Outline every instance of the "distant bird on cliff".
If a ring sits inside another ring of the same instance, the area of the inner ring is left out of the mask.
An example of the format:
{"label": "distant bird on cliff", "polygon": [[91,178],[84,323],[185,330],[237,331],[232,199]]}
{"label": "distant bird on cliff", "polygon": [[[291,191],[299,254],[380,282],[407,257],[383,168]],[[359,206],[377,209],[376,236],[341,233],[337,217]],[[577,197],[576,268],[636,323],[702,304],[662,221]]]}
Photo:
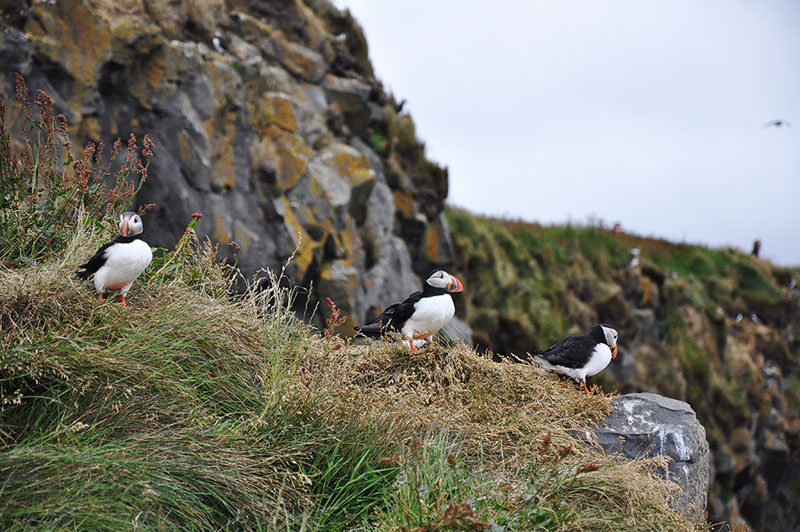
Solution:
{"label": "distant bird on cliff", "polygon": [[224,36],[220,31],[214,31],[212,38],[212,43],[217,52],[222,53],[230,53],[227,41]]}
{"label": "distant bird on cliff", "polygon": [[766,123],[762,126],[763,128],[774,127],[778,128],[785,127],[790,127],[790,125],[787,121],[780,119],[776,119],[770,121]]}
{"label": "distant bird on cliff", "polygon": [[760,252],[761,244],[760,240],[756,239],[753,244],[753,249],[752,247],[751,255],[756,256],[754,257],[759,257]]}
{"label": "distant bird on cliff", "polygon": [[640,248],[635,247],[631,249],[631,259],[629,263],[628,267],[632,269],[637,267],[641,263],[639,258],[640,254]]}
{"label": "distant bird on cliff", "polygon": [[546,350],[534,352],[534,360],[546,369],[572,378],[583,385],[584,390],[589,393],[586,383],[586,377],[594,375],[603,370],[617,355],[617,348],[618,332],[611,327],[599,325],[594,327],[584,334],[572,335],[558,342]]}
{"label": "distant bird on cliff", "polygon": [[429,275],[422,290],[414,293],[401,303],[392,304],[373,320],[369,323],[355,327],[356,331],[369,337],[378,338],[391,331],[396,331],[407,337],[412,351],[418,352],[414,345],[414,340],[426,339],[430,344],[433,335],[448,323],[454,315],[455,309],[451,293],[461,292],[463,288],[461,281],[454,276],[442,270],[435,270]]}
{"label": "distant bird on cliff", "polygon": [[120,236],[110,242],[105,244],[84,264],[75,272],[77,276],[85,280],[93,275],[93,283],[100,300],[107,289],[120,289],[122,306],[126,306],[126,296],[134,281],[145,270],[152,260],[152,252],[150,247],[143,239],[143,224],[139,215],[133,212],[124,212],[120,218]]}
{"label": "distant bird on cliff", "polygon": [[403,99],[398,103],[394,106],[395,113],[400,114],[402,111],[406,103],[406,99]]}

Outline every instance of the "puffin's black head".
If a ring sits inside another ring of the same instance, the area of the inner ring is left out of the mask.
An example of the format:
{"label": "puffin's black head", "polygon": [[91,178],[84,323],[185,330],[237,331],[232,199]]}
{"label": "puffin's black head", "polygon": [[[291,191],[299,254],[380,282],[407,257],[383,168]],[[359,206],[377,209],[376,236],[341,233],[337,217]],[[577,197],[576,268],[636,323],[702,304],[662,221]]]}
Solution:
{"label": "puffin's black head", "polygon": [[450,293],[461,292],[463,289],[463,285],[459,279],[452,275],[442,270],[434,270],[429,276],[426,281],[427,284],[433,287],[443,289]]}
{"label": "puffin's black head", "polygon": [[618,332],[613,328],[607,326],[599,325],[592,328],[587,334],[588,334],[599,343],[604,343],[610,347],[611,351],[612,359],[615,359],[617,355],[617,348]]}
{"label": "puffin's black head", "polygon": [[129,211],[124,213],[120,217],[120,234],[124,237],[128,237],[140,234],[143,232],[143,224],[139,215]]}

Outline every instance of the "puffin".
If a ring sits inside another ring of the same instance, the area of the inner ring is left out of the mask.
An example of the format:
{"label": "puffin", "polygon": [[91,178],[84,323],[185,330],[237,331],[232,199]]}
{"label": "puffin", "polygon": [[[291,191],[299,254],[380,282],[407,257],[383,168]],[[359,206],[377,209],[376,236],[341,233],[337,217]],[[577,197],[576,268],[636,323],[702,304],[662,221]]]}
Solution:
{"label": "puffin", "polygon": [[219,31],[215,31],[212,36],[212,43],[217,52],[221,54],[225,54],[230,52],[224,35]]}
{"label": "puffin", "polygon": [[147,267],[152,259],[152,252],[150,247],[143,239],[143,224],[139,215],[133,212],[125,212],[120,217],[120,236],[114,240],[103,245],[86,263],[79,266],[75,273],[79,278],[86,280],[93,275],[93,283],[101,301],[107,289],[121,289],[121,306],[126,307],[126,295],[136,279]]}
{"label": "puffin", "polygon": [[586,377],[594,375],[603,370],[617,355],[617,348],[618,332],[613,328],[602,325],[597,325],[585,333],[570,336],[561,340],[546,350],[540,351],[534,351],[534,360],[546,369],[572,378],[582,384],[586,393],[590,393],[586,384]]}
{"label": "puffin", "polygon": [[424,339],[431,343],[433,335],[448,323],[454,315],[455,308],[451,294],[463,291],[463,284],[459,279],[443,270],[434,270],[429,274],[422,291],[415,292],[402,302],[390,305],[369,323],[355,327],[356,331],[368,337],[379,338],[389,332],[396,331],[407,337],[412,351],[419,352],[414,346],[414,340]]}

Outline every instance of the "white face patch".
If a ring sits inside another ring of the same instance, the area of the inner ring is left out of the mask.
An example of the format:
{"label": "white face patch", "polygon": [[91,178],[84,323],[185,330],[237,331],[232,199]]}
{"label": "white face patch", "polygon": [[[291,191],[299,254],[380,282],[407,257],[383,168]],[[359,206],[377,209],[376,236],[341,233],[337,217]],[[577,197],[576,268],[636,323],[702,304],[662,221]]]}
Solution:
{"label": "white face patch", "polygon": [[447,273],[441,270],[436,270],[425,282],[433,287],[447,289],[451,281],[451,276]]}
{"label": "white face patch", "polygon": [[614,346],[617,345],[618,336],[618,332],[614,329],[606,326],[602,326],[603,331],[606,339],[606,343],[610,346]]}
{"label": "white face patch", "polygon": [[130,236],[140,234],[143,232],[143,224],[141,219],[139,215],[133,212],[124,212],[120,217],[120,232],[122,233],[123,226],[127,218],[127,232],[125,236]]}

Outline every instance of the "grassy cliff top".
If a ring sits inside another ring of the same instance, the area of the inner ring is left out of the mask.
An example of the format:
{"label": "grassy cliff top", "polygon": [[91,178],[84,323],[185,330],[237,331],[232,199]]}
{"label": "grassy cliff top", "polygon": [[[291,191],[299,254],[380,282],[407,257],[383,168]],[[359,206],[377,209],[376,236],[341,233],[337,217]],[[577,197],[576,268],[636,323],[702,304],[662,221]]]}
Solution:
{"label": "grassy cliff top", "polygon": [[652,462],[620,462],[578,443],[571,433],[598,419],[608,409],[608,396],[585,396],[574,387],[527,366],[495,363],[462,345],[449,348],[437,346],[417,355],[391,343],[357,347],[333,334],[327,338],[297,320],[286,307],[290,292],[276,283],[273,288],[233,300],[213,294],[222,277],[151,272],[134,284],[127,309],[112,299],[98,301],[93,291],[72,276],[73,269],[99,242],[96,235],[77,232],[60,257],[33,267],[0,271],[0,398],[0,469],[5,479],[0,500],[0,520],[5,530],[93,529],[336,529],[481,530],[487,522],[514,529],[561,530],[687,530],[692,528],[667,507],[670,484],[652,477]]}

